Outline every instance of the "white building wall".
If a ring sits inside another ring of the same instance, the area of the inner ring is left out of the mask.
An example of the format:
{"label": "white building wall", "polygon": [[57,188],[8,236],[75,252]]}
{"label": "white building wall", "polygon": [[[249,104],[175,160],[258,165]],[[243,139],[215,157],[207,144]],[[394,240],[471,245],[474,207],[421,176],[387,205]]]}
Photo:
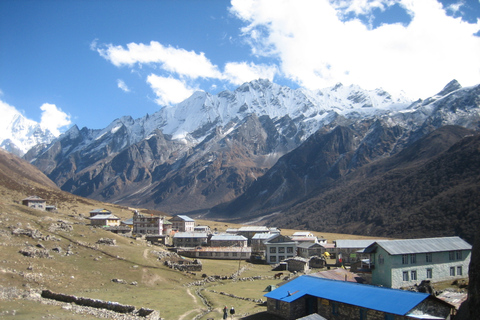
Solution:
{"label": "white building wall", "polygon": [[[449,252],[435,252],[431,253],[432,260],[427,262],[426,253],[419,253],[415,254],[415,262],[411,263],[411,254],[408,255],[408,263],[403,265],[402,255],[390,255],[381,248],[377,246],[377,252],[374,258],[374,268],[372,271],[372,283],[376,285],[382,285],[387,287],[396,288],[411,286],[418,284],[423,280],[429,280],[433,282],[438,282],[442,281],[459,279],[468,277],[469,265],[471,256],[471,252],[467,250],[462,251],[460,260],[456,258],[456,250],[454,259],[450,260]],[[427,269],[431,269],[431,277],[427,277]],[[416,271],[416,280],[412,278],[412,271]],[[404,272],[407,272],[408,280],[404,281]],[[454,268],[454,275],[450,274],[450,268]],[[458,274],[459,268],[461,268],[461,275]],[[381,262],[381,254],[383,257],[383,265]]]}

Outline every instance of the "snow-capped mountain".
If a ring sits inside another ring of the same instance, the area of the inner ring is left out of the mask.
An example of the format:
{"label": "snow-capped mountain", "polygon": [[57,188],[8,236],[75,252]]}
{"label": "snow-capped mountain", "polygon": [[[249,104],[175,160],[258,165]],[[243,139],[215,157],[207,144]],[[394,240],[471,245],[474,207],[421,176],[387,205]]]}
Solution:
{"label": "snow-capped mountain", "polygon": [[3,130],[4,134],[0,138],[0,147],[10,152],[19,156],[22,156],[33,147],[39,145],[46,145],[53,141],[56,137],[47,129],[43,129],[40,124],[32,120],[25,118],[22,114],[18,113],[13,116],[7,127]]}
{"label": "snow-capped mountain", "polygon": [[[468,128],[478,129],[479,117],[479,86],[463,88],[454,80],[436,95],[424,101],[411,102],[404,97],[395,97],[382,90],[364,90],[356,86],[339,85],[314,92],[277,85],[264,79],[243,84],[234,91],[224,91],[216,95],[198,92],[178,105],[165,107],[154,114],[137,119],[123,117],[114,121],[103,130],[80,129],[75,126],[43,149],[33,149],[25,156],[44,172],[64,190],[88,197],[131,205],[155,208],[174,213],[208,209],[217,204],[235,199],[275,164],[280,157],[298,147],[311,136],[329,133],[340,125],[352,130],[349,145],[357,151],[354,161],[350,163],[351,169],[396,153],[409,144],[437,128],[449,124],[461,125]],[[281,199],[279,190],[275,199]]]}

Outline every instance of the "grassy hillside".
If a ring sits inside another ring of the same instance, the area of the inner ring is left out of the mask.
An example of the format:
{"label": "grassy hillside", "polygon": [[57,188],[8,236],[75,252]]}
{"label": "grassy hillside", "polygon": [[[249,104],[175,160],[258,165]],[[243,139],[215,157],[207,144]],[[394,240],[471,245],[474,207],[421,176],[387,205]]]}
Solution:
{"label": "grassy hillside", "polygon": [[[270,319],[263,304],[238,298],[262,299],[265,286],[276,283],[270,266],[249,264],[244,261],[230,261],[202,260],[203,270],[194,274],[170,270],[158,258],[160,254],[167,252],[163,247],[150,245],[144,241],[117,235],[89,225],[88,212],[97,208],[107,208],[122,219],[131,218],[132,209],[74,196],[61,191],[47,181],[38,180],[38,171],[26,162],[0,154],[0,318],[31,319],[94,319],[99,318],[134,319],[95,311],[64,303],[56,303],[38,296],[42,289],[48,289],[54,292],[133,305],[138,309],[143,307],[157,310],[164,319],[195,319],[220,318],[224,306],[235,306],[238,318],[253,319]],[[48,204],[57,204],[58,212],[48,212],[32,209],[20,204],[22,199],[34,194],[46,199]],[[251,281],[221,280],[203,283],[203,274],[209,275],[229,276],[241,270],[240,278],[262,277],[258,280]],[[240,225],[201,220],[196,224],[207,225],[220,231]],[[330,241],[341,238],[362,238],[317,232]],[[116,240],[115,246],[96,244],[102,237]],[[296,230],[282,230],[287,236]],[[15,171],[19,163],[22,169]],[[122,279],[121,283],[111,280]],[[224,294],[234,294],[235,298]],[[153,211],[141,210],[146,213]]]}

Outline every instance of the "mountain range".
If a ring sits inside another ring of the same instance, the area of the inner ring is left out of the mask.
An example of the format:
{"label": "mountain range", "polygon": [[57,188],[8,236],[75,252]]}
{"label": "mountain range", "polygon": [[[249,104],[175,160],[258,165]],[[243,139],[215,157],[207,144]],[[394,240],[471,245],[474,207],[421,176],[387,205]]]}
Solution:
{"label": "mountain range", "polygon": [[[364,90],[356,86],[336,86],[316,91],[292,89],[263,79],[244,84],[234,91],[224,91],[216,95],[198,92],[178,105],[165,107],[153,114],[137,119],[121,117],[102,130],[74,127],[48,144],[39,144],[24,155],[63,190],[86,197],[125,205],[158,209],[172,214],[187,213],[222,219],[248,220],[271,216],[269,223],[317,229],[327,226],[334,229],[342,225],[350,232],[377,232],[387,235],[398,229],[387,231],[385,212],[392,209],[404,218],[412,214],[398,209],[398,201],[380,210],[374,192],[381,193],[387,188],[372,186],[382,177],[403,179],[403,168],[429,171],[424,167],[454,147],[463,150],[459,145],[470,136],[476,137],[480,122],[480,85],[464,88],[455,80],[446,85],[439,93],[427,99],[412,102],[401,96],[395,97],[382,90]],[[373,202],[360,214],[357,210],[362,198]],[[422,197],[415,208],[419,210],[427,199]],[[357,195],[358,190],[364,190],[363,198]]]}

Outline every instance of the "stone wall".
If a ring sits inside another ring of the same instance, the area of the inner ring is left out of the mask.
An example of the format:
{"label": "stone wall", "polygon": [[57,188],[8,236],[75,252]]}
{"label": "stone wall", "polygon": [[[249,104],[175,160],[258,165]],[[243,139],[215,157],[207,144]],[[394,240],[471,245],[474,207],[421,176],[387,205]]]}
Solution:
{"label": "stone wall", "polygon": [[73,303],[78,305],[101,309],[111,310],[118,313],[127,314],[131,314],[137,316],[145,317],[147,319],[158,319],[159,313],[152,309],[142,308],[137,310],[134,306],[120,304],[120,303],[80,297],[58,293],[55,293],[49,290],[43,290],[41,294],[43,298],[69,303]]}
{"label": "stone wall", "polygon": [[189,263],[183,263],[183,261],[180,261],[177,263],[170,261],[165,261],[164,264],[170,268],[181,271],[188,271],[192,272],[197,271],[202,271],[203,266],[200,260],[195,259],[193,262]]}

